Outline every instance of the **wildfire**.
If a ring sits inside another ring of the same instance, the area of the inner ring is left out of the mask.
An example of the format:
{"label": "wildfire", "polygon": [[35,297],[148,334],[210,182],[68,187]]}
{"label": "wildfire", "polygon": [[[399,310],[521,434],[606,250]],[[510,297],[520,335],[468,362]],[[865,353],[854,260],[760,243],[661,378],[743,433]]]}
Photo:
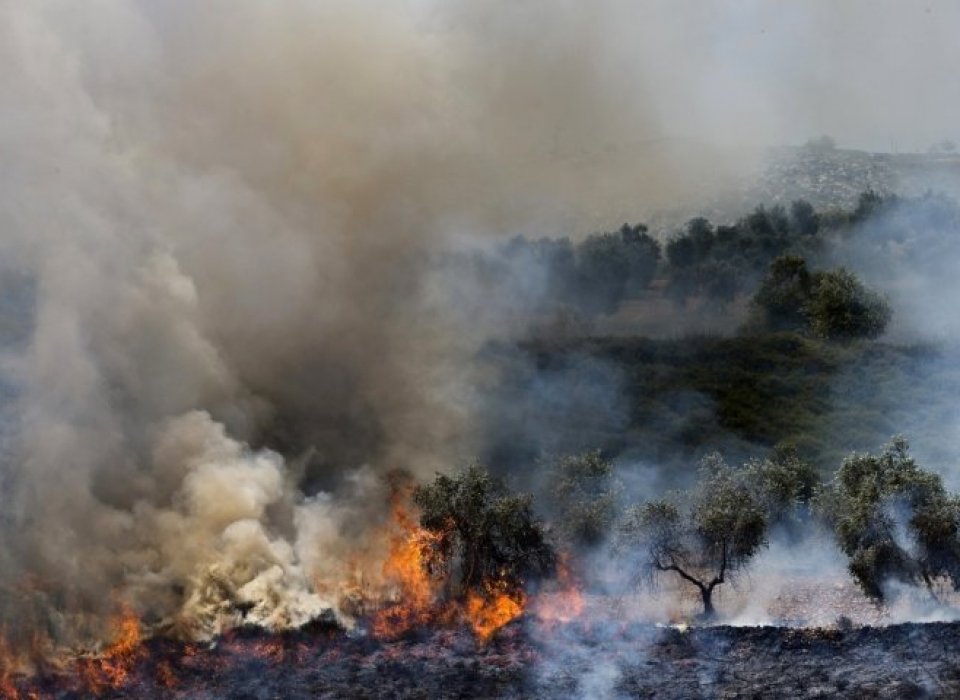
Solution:
{"label": "wildfire", "polygon": [[86,686],[93,694],[99,694],[109,688],[121,688],[127,680],[133,666],[143,654],[141,627],[139,618],[132,609],[125,607],[114,622],[115,640],[103,653],[95,657],[78,659],[78,673]]}
{"label": "wildfire", "polygon": [[13,677],[17,666],[16,659],[8,643],[4,634],[0,633],[0,698],[9,699],[13,700],[19,697],[18,691],[13,682]]}
{"label": "wildfire", "polygon": [[487,595],[471,592],[468,596],[465,608],[465,615],[471,627],[481,642],[487,642],[495,632],[522,614],[524,609],[525,597],[521,592],[512,594],[502,591],[493,591]]}
{"label": "wildfire", "polygon": [[392,516],[390,534],[389,553],[382,567],[382,576],[394,589],[392,597],[398,602],[377,612],[372,619],[372,632],[380,638],[395,638],[415,626],[430,623],[434,617],[437,594],[437,582],[428,574],[425,565],[431,546],[437,539],[437,535],[419,527],[407,504],[410,489],[396,490],[392,497]]}
{"label": "wildfire", "polygon": [[551,624],[571,622],[583,613],[585,606],[583,596],[576,581],[567,555],[561,555],[557,564],[557,590],[539,594],[532,607],[534,615],[542,622]]}
{"label": "wildfire", "polygon": [[496,631],[522,614],[526,603],[523,593],[508,590],[506,586],[498,582],[487,583],[482,592],[469,591],[463,603],[440,600],[440,582],[429,573],[426,565],[433,549],[444,535],[419,527],[414,510],[408,505],[410,490],[397,489],[392,497],[392,514],[388,555],[382,566],[382,577],[393,589],[390,598],[397,601],[374,614],[371,627],[374,635],[382,639],[393,639],[418,626],[455,624],[466,622],[482,643],[488,641]]}
{"label": "wildfire", "polygon": [[17,680],[24,680],[29,678],[45,660],[40,656],[43,643],[38,633],[32,636],[28,649],[17,649],[10,641],[6,635],[5,630],[0,629],[0,699],[7,700],[34,700],[39,697],[35,691],[31,690],[22,691],[17,685]]}

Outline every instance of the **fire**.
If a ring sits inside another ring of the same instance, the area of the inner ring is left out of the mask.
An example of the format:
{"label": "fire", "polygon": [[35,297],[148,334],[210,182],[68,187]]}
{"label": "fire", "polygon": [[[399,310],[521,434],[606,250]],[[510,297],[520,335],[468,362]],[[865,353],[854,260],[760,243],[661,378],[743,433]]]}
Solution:
{"label": "fire", "polygon": [[429,574],[425,565],[431,548],[438,539],[437,535],[419,527],[406,502],[410,490],[397,490],[392,497],[392,516],[389,553],[382,567],[382,577],[394,588],[393,597],[399,601],[379,611],[373,616],[372,627],[373,633],[380,638],[393,638],[418,625],[428,624],[434,617],[437,594],[437,583]]}
{"label": "fire", "polygon": [[508,591],[506,586],[495,582],[487,585],[484,592],[470,591],[463,605],[440,600],[440,582],[429,574],[427,565],[433,551],[444,535],[421,528],[416,520],[415,513],[408,504],[410,490],[397,489],[392,498],[392,515],[388,555],[382,566],[382,577],[393,588],[391,598],[397,602],[378,611],[372,618],[372,633],[381,639],[393,639],[415,627],[436,624],[451,624],[465,621],[482,642],[489,640],[496,631],[522,614],[525,603],[524,593]]}
{"label": "fire", "polygon": [[533,612],[539,621],[551,624],[571,622],[583,613],[585,606],[584,598],[576,581],[567,555],[561,555],[557,564],[557,580],[558,590],[539,594],[533,606]]}
{"label": "fire", "polygon": [[156,676],[159,684],[164,688],[171,689],[178,685],[178,680],[172,665],[169,661],[163,661],[158,666],[156,672]]}
{"label": "fire", "polygon": [[18,664],[16,659],[6,639],[6,635],[0,632],[0,698],[14,700],[20,697],[17,689],[13,682],[13,677]]}
{"label": "fire", "polygon": [[103,653],[95,657],[83,658],[78,661],[78,672],[88,689],[96,695],[109,688],[120,688],[128,680],[132,666],[143,656],[142,638],[140,620],[132,609],[125,607],[114,622],[115,640]]}
{"label": "fire", "polygon": [[464,612],[469,623],[474,632],[481,642],[487,642],[495,632],[522,614],[524,609],[525,597],[521,592],[511,594],[503,591],[492,591],[487,595],[471,592],[468,596]]}
{"label": "fire", "polygon": [[39,697],[35,691],[18,689],[17,680],[23,681],[29,679],[30,675],[35,672],[41,659],[37,656],[42,645],[37,634],[32,638],[28,649],[16,649],[14,645],[10,643],[5,630],[0,629],[0,700],[34,700]]}

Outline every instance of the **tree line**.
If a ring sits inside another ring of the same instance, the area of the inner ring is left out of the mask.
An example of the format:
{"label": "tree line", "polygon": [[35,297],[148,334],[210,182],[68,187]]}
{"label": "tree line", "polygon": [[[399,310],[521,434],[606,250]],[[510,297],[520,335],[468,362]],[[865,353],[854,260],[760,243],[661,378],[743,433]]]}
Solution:
{"label": "tree line", "polygon": [[796,541],[809,530],[826,526],[848,561],[849,573],[866,595],[881,602],[890,595],[890,583],[925,586],[934,597],[938,583],[960,591],[960,496],[947,491],[939,475],[915,463],[905,439],[897,436],[877,454],[855,453],[843,461],[833,478],[823,482],[817,470],[788,445],[776,448],[766,457],[731,466],[717,452],[704,457],[694,487],[623,507],[624,491],[611,462],[596,451],[562,458],[548,466],[550,488],[545,499],[546,519],[537,512],[531,495],[514,493],[479,464],[417,488],[414,498],[421,511],[420,525],[437,536],[428,565],[430,574],[443,578],[451,595],[481,594],[492,579],[504,590],[519,591],[554,574],[559,550],[577,555],[603,545],[623,560],[634,585],[652,586],[669,577],[697,591],[705,618],[715,614],[714,591],[745,573],[776,532]]}
{"label": "tree line", "polygon": [[[960,205],[947,197],[932,195],[911,199],[869,191],[860,195],[857,206],[850,210],[831,209],[819,211],[803,199],[789,205],[760,206],[731,224],[716,224],[703,217],[695,217],[661,243],[643,223],[625,224],[618,230],[594,233],[575,244],[569,238],[538,238],[515,237],[483,261],[494,276],[534,275],[542,279],[542,295],[550,304],[568,306],[586,314],[611,314],[625,301],[651,294],[662,294],[682,307],[693,301],[719,308],[753,294],[778,258],[802,259],[809,265],[822,266],[855,243],[867,260],[894,254],[920,258],[954,244],[955,234],[960,228]],[[847,272],[844,279],[826,280],[825,288],[851,286],[852,273]],[[870,235],[859,235],[869,226]]]}

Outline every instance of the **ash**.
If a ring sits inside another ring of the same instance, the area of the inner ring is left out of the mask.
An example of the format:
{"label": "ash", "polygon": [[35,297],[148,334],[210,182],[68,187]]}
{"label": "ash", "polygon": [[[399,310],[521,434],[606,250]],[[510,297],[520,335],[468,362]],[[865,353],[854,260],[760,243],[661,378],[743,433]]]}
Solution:
{"label": "ash", "polygon": [[[176,698],[254,700],[293,698],[821,698],[833,697],[894,698],[960,697],[960,623],[901,624],[884,627],[798,628],[768,627],[683,627],[625,624],[616,629],[579,622],[547,629],[530,619],[521,619],[505,628],[487,644],[479,644],[467,630],[422,630],[389,643],[326,628],[277,635],[257,630],[239,630],[202,649],[154,639],[126,685],[100,694],[105,698]],[[32,691],[45,698],[75,699],[92,697],[88,691],[71,690],[68,678],[53,676],[19,687],[24,698]]]}

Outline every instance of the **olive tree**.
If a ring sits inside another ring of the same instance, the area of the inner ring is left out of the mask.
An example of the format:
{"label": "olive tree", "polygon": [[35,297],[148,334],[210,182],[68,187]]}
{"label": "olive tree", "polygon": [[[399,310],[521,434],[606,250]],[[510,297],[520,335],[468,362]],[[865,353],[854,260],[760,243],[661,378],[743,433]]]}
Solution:
{"label": "olive tree", "polygon": [[807,324],[805,308],[812,294],[814,280],[803,257],[792,255],[785,255],[774,260],[751,301],[751,325],[766,330],[799,330],[805,328]]}
{"label": "olive tree", "polygon": [[860,338],[875,338],[883,333],[891,317],[891,310],[887,301],[879,294],[866,288],[855,275],[843,268],[832,271],[819,273],[816,277],[812,295],[804,307],[812,332],[822,338],[845,340]]}
{"label": "olive tree", "polygon": [[727,466],[718,454],[706,457],[701,464],[698,484],[691,492],[668,499],[653,501],[630,509],[620,531],[619,545],[639,553],[640,579],[653,584],[663,575],[675,576],[698,590],[706,617],[714,616],[713,593],[717,587],[729,581],[745,568],[759,551],[766,546],[767,518],[762,504],[745,484],[745,471]]}
{"label": "olive tree", "polygon": [[459,582],[460,593],[483,590],[484,586],[494,583],[509,590],[519,591],[527,579],[550,575],[555,567],[555,552],[547,540],[543,526],[533,513],[531,495],[509,493],[503,484],[477,464],[454,476],[438,475],[432,483],[418,487],[414,492],[414,501],[421,511],[420,525],[434,536],[427,566],[432,575]]}
{"label": "olive tree", "polygon": [[744,465],[741,480],[745,489],[749,490],[765,512],[770,527],[780,527],[793,536],[799,534],[800,528],[806,524],[810,511],[810,506],[821,485],[820,475],[816,467],[800,457],[795,447],[789,443],[776,446],[764,459],[751,459]]}
{"label": "olive tree", "polygon": [[576,258],[579,281],[579,304],[588,310],[605,314],[615,313],[624,298],[638,293],[646,288],[654,277],[661,254],[659,243],[647,233],[647,227],[641,224],[634,225],[624,224],[618,232],[599,233],[590,235],[576,246]]}
{"label": "olive tree", "polygon": [[590,547],[599,544],[607,535],[616,517],[617,502],[621,487],[613,474],[612,463],[603,457],[600,450],[560,458],[551,465],[549,475],[551,488],[549,493],[557,530],[561,537],[573,547]]}
{"label": "olive tree", "polygon": [[890,320],[891,310],[886,298],[864,286],[857,276],[843,268],[827,271],[810,272],[803,257],[792,255],[783,255],[774,260],[752,299],[748,329],[780,331],[785,330],[806,330],[819,337],[830,340],[850,340],[860,338],[874,338],[882,334]]}
{"label": "olive tree", "polygon": [[844,461],[833,481],[820,497],[820,507],[834,529],[839,546],[849,559],[849,571],[868,596],[881,600],[885,597],[885,583],[892,581],[910,584],[925,584],[933,593],[934,580],[945,579],[956,590],[960,590],[960,501],[945,490],[939,475],[921,468],[909,454],[907,440],[898,436],[878,454],[853,454]]}

